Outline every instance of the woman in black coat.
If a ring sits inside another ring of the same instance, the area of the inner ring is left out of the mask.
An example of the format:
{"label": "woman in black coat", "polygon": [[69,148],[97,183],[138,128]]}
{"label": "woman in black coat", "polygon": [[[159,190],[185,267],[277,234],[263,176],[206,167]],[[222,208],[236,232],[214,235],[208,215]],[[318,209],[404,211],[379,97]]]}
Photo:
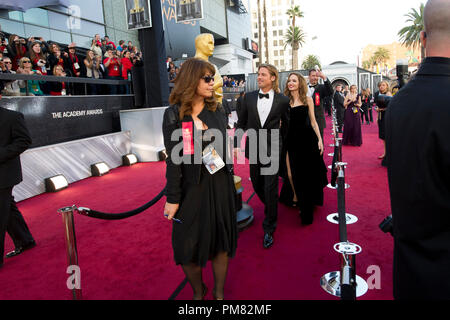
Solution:
{"label": "woman in black coat", "polygon": [[[164,113],[163,128],[164,142],[168,156],[166,176],[167,180],[166,192],[167,200],[163,214],[173,222],[172,243],[176,265],[181,265],[193,290],[195,300],[204,299],[207,290],[202,279],[202,270],[208,260],[212,260],[215,283],[213,295],[216,299],[224,299],[224,290],[229,258],[235,255],[237,244],[237,222],[235,204],[235,191],[232,168],[229,161],[227,144],[226,117],[214,98],[214,66],[203,60],[192,58],[183,64],[170,97],[171,106]],[[210,145],[214,146],[214,150],[209,150]]]}

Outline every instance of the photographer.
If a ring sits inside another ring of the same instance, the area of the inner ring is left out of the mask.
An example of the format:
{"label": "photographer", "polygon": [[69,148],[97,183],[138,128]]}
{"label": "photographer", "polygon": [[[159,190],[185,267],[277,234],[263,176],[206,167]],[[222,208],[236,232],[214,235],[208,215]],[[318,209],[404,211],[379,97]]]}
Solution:
{"label": "photographer", "polygon": [[[84,75],[85,73],[82,68],[83,64],[81,58],[80,60],[78,56],[76,53],[76,47],[75,43],[71,43],[68,47],[69,54],[67,56],[65,69],[68,71],[67,75],[73,77],[81,77],[82,75],[82,71]],[[74,83],[74,95],[84,95],[84,84],[80,83]]]}
{"label": "photographer", "polygon": [[[122,78],[125,80],[131,79],[131,75],[130,77],[132,66],[133,68],[133,64],[130,59],[130,52],[126,50],[123,53],[123,58],[121,59],[122,69]],[[130,88],[129,84],[122,86],[122,92],[125,94],[130,94]]]}
{"label": "photographer", "polygon": [[56,44],[52,44],[50,47],[49,51],[49,55],[47,57],[47,61],[49,66],[48,75],[53,75],[53,70],[56,65],[62,66],[64,69],[68,63],[66,61],[68,55],[67,51],[62,53],[60,47]]}
{"label": "photographer", "polygon": [[448,141],[450,134],[448,122],[450,118],[450,89],[450,72],[450,8],[448,0],[428,0],[423,12],[425,30],[420,33],[421,42],[427,53],[415,77],[406,84],[393,98],[386,112],[386,136],[388,175],[393,222],[394,248],[393,287],[394,299],[423,300],[450,300],[450,278],[448,274],[450,267],[450,145]]}
{"label": "photographer", "polygon": [[[30,58],[32,64],[32,68],[36,70],[39,70],[41,74],[45,76],[46,75],[48,74],[47,70],[49,69],[49,64],[47,61],[47,55],[42,52],[41,42],[34,41],[31,45],[30,44],[29,50],[26,56]],[[49,94],[50,90],[49,85],[46,81],[41,84],[41,88],[44,94]]]}
{"label": "photographer", "polygon": [[27,51],[26,43],[25,39],[19,37],[18,35],[12,34],[9,38],[8,44],[7,47],[8,54],[12,61],[12,70],[16,71],[18,69],[19,65],[19,60],[25,56]]}
{"label": "photographer", "polygon": [[[107,51],[107,53],[108,57],[103,62],[108,71],[108,79],[113,80],[123,80],[121,74],[121,68],[122,64],[121,61],[118,56],[116,51],[109,47]],[[122,89],[120,85],[111,85],[110,88],[110,94],[122,94]]]}
{"label": "photographer", "polygon": [[90,50],[92,50],[96,56],[100,56],[101,57],[103,56],[103,52],[101,46],[101,41],[96,39],[95,37],[92,41],[92,44]]}

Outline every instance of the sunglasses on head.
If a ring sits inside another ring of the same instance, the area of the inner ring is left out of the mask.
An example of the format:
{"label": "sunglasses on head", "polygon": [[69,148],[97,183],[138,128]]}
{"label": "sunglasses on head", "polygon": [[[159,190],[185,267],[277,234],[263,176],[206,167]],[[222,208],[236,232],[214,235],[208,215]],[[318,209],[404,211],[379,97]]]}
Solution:
{"label": "sunglasses on head", "polygon": [[214,76],[205,76],[201,78],[207,83],[211,83],[209,82],[214,81]]}

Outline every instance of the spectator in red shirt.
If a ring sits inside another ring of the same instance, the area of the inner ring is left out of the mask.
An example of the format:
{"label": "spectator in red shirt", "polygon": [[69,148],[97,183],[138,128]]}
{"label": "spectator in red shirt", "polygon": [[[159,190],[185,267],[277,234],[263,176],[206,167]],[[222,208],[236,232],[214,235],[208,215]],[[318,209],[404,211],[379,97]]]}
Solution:
{"label": "spectator in red shirt", "polygon": [[114,50],[116,50],[116,46],[115,46],[114,42],[110,41],[109,36],[105,36],[104,39],[106,42],[106,46],[112,46]]}
{"label": "spectator in red shirt", "polygon": [[[107,68],[108,72],[108,79],[113,80],[123,80],[122,78],[121,67],[121,61],[118,57],[117,52],[111,48],[108,48],[107,53],[108,57],[104,60],[103,65]],[[111,85],[110,88],[110,94],[122,94],[122,89],[120,85]]]}
{"label": "spectator in red shirt", "polygon": [[[130,59],[130,52],[126,50],[123,54],[123,58],[121,59],[122,65],[122,76],[124,80],[128,80],[129,78],[129,73],[131,73],[131,70],[133,66],[133,64]],[[130,94],[130,87],[128,83],[124,88],[125,88],[124,92],[126,93],[124,94]]]}

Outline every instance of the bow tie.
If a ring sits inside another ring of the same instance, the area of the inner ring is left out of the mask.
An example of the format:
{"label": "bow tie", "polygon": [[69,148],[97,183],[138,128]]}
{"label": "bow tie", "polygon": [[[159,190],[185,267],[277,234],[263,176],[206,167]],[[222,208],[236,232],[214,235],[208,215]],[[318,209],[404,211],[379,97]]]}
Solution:
{"label": "bow tie", "polygon": [[314,88],[318,85],[309,85],[309,88]]}
{"label": "bow tie", "polygon": [[261,99],[265,98],[270,99],[270,97],[269,93],[265,94],[259,93],[259,98]]}

